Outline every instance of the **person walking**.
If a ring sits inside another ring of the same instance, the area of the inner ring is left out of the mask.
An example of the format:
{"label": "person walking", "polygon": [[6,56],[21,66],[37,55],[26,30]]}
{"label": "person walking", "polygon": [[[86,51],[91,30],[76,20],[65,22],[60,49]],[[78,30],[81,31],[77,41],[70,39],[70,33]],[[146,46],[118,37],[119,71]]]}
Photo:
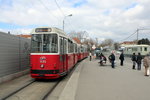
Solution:
{"label": "person walking", "polygon": [[136,61],[136,56],[134,52],[131,59],[133,63],[133,65],[132,69],[135,69],[136,63],[137,59]]}
{"label": "person walking", "polygon": [[145,68],[145,76],[149,76],[150,72],[149,71],[150,61],[150,57],[149,59],[148,55],[146,55],[143,60],[143,64]]}
{"label": "person walking", "polygon": [[120,65],[123,66],[124,56],[123,51],[120,55],[119,60],[120,58]]}
{"label": "person walking", "polygon": [[137,66],[138,68],[136,69],[141,70],[141,65],[142,57],[140,53],[138,53],[137,58]]}
{"label": "person walking", "polygon": [[89,53],[90,61],[92,60],[92,56],[91,52]]}
{"label": "person walking", "polygon": [[115,57],[114,53],[110,53],[112,54],[109,56],[110,61],[111,59],[111,64],[112,68],[115,68],[114,61],[115,63]]}

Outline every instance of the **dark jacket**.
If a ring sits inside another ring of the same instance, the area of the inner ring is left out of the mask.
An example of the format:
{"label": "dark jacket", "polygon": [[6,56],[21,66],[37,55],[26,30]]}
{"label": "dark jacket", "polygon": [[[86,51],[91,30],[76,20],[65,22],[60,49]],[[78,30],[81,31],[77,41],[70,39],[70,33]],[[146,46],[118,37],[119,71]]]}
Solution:
{"label": "dark jacket", "polygon": [[111,61],[115,61],[115,55],[113,54],[111,54],[109,58]]}
{"label": "dark jacket", "polygon": [[137,63],[140,64],[141,64],[142,56],[141,55],[137,55]]}
{"label": "dark jacket", "polygon": [[136,55],[132,55],[131,61],[132,60],[133,61],[137,61],[137,59]]}
{"label": "dark jacket", "polygon": [[119,58],[120,60],[124,60],[124,54],[122,52]]}

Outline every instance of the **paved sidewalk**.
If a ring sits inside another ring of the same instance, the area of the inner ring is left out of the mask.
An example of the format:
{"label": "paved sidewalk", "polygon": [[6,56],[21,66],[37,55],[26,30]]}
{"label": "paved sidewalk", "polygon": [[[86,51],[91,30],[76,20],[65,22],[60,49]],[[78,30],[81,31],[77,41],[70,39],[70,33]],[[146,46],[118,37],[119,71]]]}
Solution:
{"label": "paved sidewalk", "polygon": [[75,100],[150,100],[150,77],[145,77],[144,74],[144,70],[143,66],[141,71],[136,70],[132,70],[132,63],[129,58],[123,63],[125,63],[124,66],[120,66],[119,63],[121,62],[117,61],[116,68],[114,69],[112,69],[109,62],[108,61],[106,66],[99,66],[98,60],[89,61],[89,59],[86,59],[82,65],[78,82],[75,98]]}

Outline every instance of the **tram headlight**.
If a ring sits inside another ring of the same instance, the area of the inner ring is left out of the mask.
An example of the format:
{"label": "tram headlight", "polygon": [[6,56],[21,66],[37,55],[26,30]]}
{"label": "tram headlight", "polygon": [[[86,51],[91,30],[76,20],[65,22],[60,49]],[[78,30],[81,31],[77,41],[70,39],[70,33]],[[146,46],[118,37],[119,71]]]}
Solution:
{"label": "tram headlight", "polygon": [[40,67],[43,68],[44,68],[44,64],[41,64]]}

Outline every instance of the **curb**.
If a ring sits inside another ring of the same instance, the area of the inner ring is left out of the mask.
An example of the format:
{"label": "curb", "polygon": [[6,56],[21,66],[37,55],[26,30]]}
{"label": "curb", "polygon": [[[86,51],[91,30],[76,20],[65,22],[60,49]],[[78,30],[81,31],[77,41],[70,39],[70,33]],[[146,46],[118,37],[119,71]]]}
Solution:
{"label": "curb", "polygon": [[84,60],[77,66],[77,67],[70,78],[66,85],[64,89],[60,95],[58,100],[75,100],[75,98],[77,87],[80,74],[82,66],[83,66]]}

